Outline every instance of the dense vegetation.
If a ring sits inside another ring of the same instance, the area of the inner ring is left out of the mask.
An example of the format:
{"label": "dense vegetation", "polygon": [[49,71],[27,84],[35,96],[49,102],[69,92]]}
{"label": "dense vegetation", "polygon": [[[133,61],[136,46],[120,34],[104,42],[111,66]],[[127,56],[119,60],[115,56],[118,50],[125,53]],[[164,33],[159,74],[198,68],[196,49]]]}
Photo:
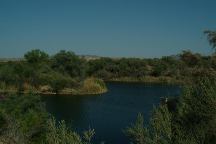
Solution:
{"label": "dense vegetation", "polygon": [[[94,79],[96,84],[99,78],[106,81],[136,81],[160,83],[173,83],[173,84],[186,82],[187,78],[204,74],[216,74],[216,55],[208,56],[203,56],[199,54],[194,54],[189,51],[184,51],[180,54],[175,56],[169,56],[160,58],[150,59],[128,58],[122,58],[118,59],[110,58],[101,58],[93,60],[87,60],[76,55],[73,52],[61,51],[53,56],[51,56],[39,50],[33,50],[25,54],[25,59],[18,61],[0,62],[0,87],[1,91],[23,91],[25,92],[31,90],[43,93],[66,93],[77,94],[84,93],[83,88],[84,81],[89,78]],[[105,92],[106,90],[103,83],[99,92]],[[93,93],[97,92],[93,88]]]}
{"label": "dense vegetation", "polygon": [[94,130],[89,129],[88,131],[84,131],[82,136],[72,131],[66,126],[64,121],[56,123],[55,119],[50,116],[46,111],[44,105],[41,101],[39,96],[34,94],[30,94],[26,95],[9,95],[6,97],[1,97],[0,108],[0,143],[7,144],[90,144],[91,139],[94,135]]}
{"label": "dense vegetation", "polygon": [[[27,93],[25,92],[31,91],[39,93],[46,93],[50,94],[53,93],[76,94],[81,94],[90,93],[88,94],[97,93],[101,93],[106,91],[106,88],[102,80],[98,80],[97,78],[87,78],[85,67],[86,61],[85,61],[77,56],[72,52],[61,51],[55,55],[50,57],[45,52],[38,50],[33,50],[28,52],[24,55],[25,59],[23,60],[17,61],[1,62],[0,67],[0,90],[3,92],[15,92],[17,91]],[[86,87],[85,85],[87,80],[91,79],[91,83],[93,89],[88,89],[88,91],[84,91]]]}
{"label": "dense vegetation", "polygon": [[[22,92],[29,90],[28,94],[4,94],[0,95],[0,143],[10,144],[90,144],[95,131],[91,129],[85,132],[81,135],[67,128],[64,121],[56,122],[46,111],[39,95],[31,93],[38,89],[45,92],[57,92],[78,90],[89,93],[94,89],[93,93],[101,90],[100,87],[105,88],[103,81],[98,79],[93,78],[93,76],[106,80],[110,80],[125,77],[132,79],[140,80],[148,78],[149,82],[153,78],[157,81],[170,79],[179,81],[184,80],[184,88],[182,93],[178,100],[174,102],[174,108],[169,103],[173,101],[166,102],[155,108],[148,126],[144,126],[141,113],[136,122],[123,131],[130,139],[133,144],[211,144],[216,143],[216,81],[215,77],[216,61],[216,56],[203,56],[186,51],[181,54],[177,57],[164,57],[160,59],[113,59],[105,58],[88,61],[77,56],[71,52],[62,51],[51,57],[39,50],[34,50],[25,54],[25,60],[12,62],[2,62],[0,66],[0,71],[1,91],[7,91],[17,89]],[[216,32],[206,31],[210,42],[214,49],[216,46]]]}
{"label": "dense vegetation", "polygon": [[[96,77],[101,78],[105,80],[124,81],[131,81],[154,82],[159,83],[163,82],[168,83],[180,83],[184,82],[187,78],[195,76],[200,76],[203,74],[215,74],[216,70],[216,57],[215,53],[209,56],[203,56],[198,53],[193,53],[190,51],[184,51],[181,53],[176,55],[170,56],[165,56],[161,58],[146,59],[136,58],[104,58],[88,61],[87,75]],[[206,31],[203,33],[207,34],[208,39],[214,50],[216,47],[216,31]]]}
{"label": "dense vegetation", "polygon": [[194,81],[194,83],[186,86],[185,87],[183,92],[176,107],[177,107],[175,111],[166,104],[154,109],[150,123],[148,127],[143,126],[143,116],[139,115],[136,122],[125,130],[126,135],[129,137],[134,144],[211,144],[216,143],[216,127],[215,129],[216,121],[216,85],[215,80],[210,80],[207,78],[201,78]]}
{"label": "dense vegetation", "polygon": [[170,56],[159,58],[150,59],[128,58],[115,59],[107,58],[102,58],[97,60],[89,61],[89,68],[87,71],[88,75],[93,75],[93,76],[101,78],[105,80],[130,81],[156,82],[161,83],[161,82],[174,83],[183,82],[185,78],[202,74],[203,72],[207,73],[211,73],[216,71],[216,55],[210,56],[203,56],[199,54],[195,54],[189,51],[183,51],[180,55]]}

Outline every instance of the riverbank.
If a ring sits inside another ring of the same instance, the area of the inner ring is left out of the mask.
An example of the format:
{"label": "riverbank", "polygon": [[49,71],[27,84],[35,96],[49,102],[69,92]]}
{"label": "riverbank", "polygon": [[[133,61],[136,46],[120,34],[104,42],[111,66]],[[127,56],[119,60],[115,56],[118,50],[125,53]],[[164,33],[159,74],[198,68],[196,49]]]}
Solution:
{"label": "riverbank", "polygon": [[184,80],[183,79],[179,80],[175,78],[171,77],[160,76],[160,77],[147,76],[145,77],[136,78],[132,77],[126,77],[114,78],[107,80],[104,81],[109,82],[132,82],[130,83],[137,82],[144,83],[157,84],[161,84],[176,85],[180,85],[184,83]]}
{"label": "riverbank", "polygon": [[21,93],[25,94],[30,93],[34,93],[44,95],[57,95],[55,94],[62,95],[87,95],[102,94],[107,92],[108,90],[106,86],[105,82],[120,82],[137,83],[156,84],[175,85],[181,85],[184,83],[184,79],[178,80],[176,78],[170,77],[166,77],[162,76],[158,77],[147,76],[145,77],[138,78],[130,77],[126,77],[114,78],[102,81],[104,80],[92,77],[88,78],[87,78],[83,81],[79,87],[69,88],[71,87],[66,87],[62,89],[57,91],[53,90],[51,86],[47,85],[40,86],[37,88],[36,88],[32,86],[24,86],[22,89],[24,90],[21,90],[18,88],[14,86],[12,86],[0,85],[0,93]]}
{"label": "riverbank", "polygon": [[37,88],[34,87],[29,85],[24,85],[26,86],[22,87],[22,91],[20,88],[13,86],[8,86],[2,83],[1,82],[0,89],[0,93],[19,93],[23,94],[32,93],[44,95],[57,95],[55,94],[62,95],[86,95],[101,94],[106,93],[108,90],[104,81],[100,79],[94,78],[91,77],[86,79],[82,82],[81,86],[73,88],[70,88],[66,87],[61,90],[55,91],[57,90],[53,90],[51,86],[47,85],[40,86]]}

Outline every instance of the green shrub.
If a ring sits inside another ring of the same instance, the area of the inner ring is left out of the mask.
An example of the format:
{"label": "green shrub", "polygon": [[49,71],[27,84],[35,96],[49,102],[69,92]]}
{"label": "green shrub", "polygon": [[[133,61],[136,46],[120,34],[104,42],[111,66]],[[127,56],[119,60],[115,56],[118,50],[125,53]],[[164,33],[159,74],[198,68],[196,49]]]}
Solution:
{"label": "green shrub", "polygon": [[216,143],[216,127],[215,129],[216,121],[216,82],[214,78],[210,79],[206,77],[197,78],[191,83],[184,88],[183,93],[180,97],[178,102],[176,111],[169,111],[166,104],[160,106],[154,110],[148,127],[144,127],[143,122],[143,118],[139,115],[137,120],[135,124],[130,127],[126,129],[126,135],[130,137],[132,142],[136,144],[198,144],[211,144]]}

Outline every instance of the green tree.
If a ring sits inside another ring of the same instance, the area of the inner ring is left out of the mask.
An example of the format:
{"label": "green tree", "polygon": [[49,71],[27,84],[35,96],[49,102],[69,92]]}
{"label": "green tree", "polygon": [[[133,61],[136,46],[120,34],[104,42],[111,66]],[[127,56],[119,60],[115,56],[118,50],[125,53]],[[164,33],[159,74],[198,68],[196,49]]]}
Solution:
{"label": "green tree", "polygon": [[53,92],[58,93],[62,90],[67,87],[71,87],[75,86],[73,79],[69,76],[66,76],[60,73],[56,72],[51,72],[49,76],[46,77],[49,78],[48,82],[51,87],[53,91]]}
{"label": "green tree", "polygon": [[206,34],[210,44],[210,46],[211,44],[214,50],[216,47],[216,31],[213,31],[208,30],[204,31],[204,34]]}
{"label": "green tree", "polygon": [[126,128],[126,130],[124,132],[126,135],[127,136],[129,137],[132,143],[137,144],[145,144],[150,143],[151,139],[150,138],[148,129],[144,127],[144,120],[142,115],[140,114],[139,113],[136,121],[133,125],[132,123],[131,126]]}
{"label": "green tree", "polygon": [[159,76],[163,76],[166,71],[168,67],[166,63],[163,62],[158,59],[155,59],[154,61],[154,65],[153,66],[151,75],[154,76],[158,77]]}
{"label": "green tree", "polygon": [[209,78],[203,76],[202,78],[196,78],[193,83],[187,86],[184,91],[182,96],[181,96],[178,108],[178,112],[176,116],[176,121],[175,125],[179,131],[177,131],[177,140],[178,138],[179,137],[186,136],[192,138],[199,144],[204,144],[202,143],[208,144],[215,143],[216,141],[216,127],[215,129],[216,121],[216,85],[215,80],[212,76],[209,80]]}
{"label": "green tree", "polygon": [[172,136],[172,115],[169,111],[167,107],[167,105],[162,105],[157,108],[154,109],[152,117],[150,121],[150,126],[149,130],[151,134],[151,135],[152,142],[150,143],[157,144],[172,144],[172,140],[171,142]]}
{"label": "green tree", "polygon": [[67,74],[71,76],[72,77],[84,77],[85,72],[84,69],[84,61],[77,56],[73,52],[61,50],[61,51],[52,57],[52,68],[57,71],[62,73],[63,74]]}
{"label": "green tree", "polygon": [[183,51],[181,55],[180,53],[180,57],[183,62],[188,66],[191,67],[195,66],[199,64],[201,60],[201,58],[200,54],[194,54],[190,51]]}
{"label": "green tree", "polygon": [[143,116],[140,114],[139,114],[135,123],[136,124],[132,124],[130,127],[126,128],[125,133],[130,139],[134,144],[172,144],[172,140],[171,142],[172,136],[172,125],[171,127],[172,116],[168,109],[166,105],[154,109],[151,120],[150,121],[149,126],[147,127],[144,126]]}
{"label": "green tree", "polygon": [[66,125],[65,121],[61,121],[58,123],[57,124],[54,118],[52,118],[48,120],[47,125],[47,130],[46,137],[44,143],[49,144],[91,144],[91,140],[93,137],[95,133],[94,129],[89,129],[88,131],[84,131],[83,136],[83,138],[77,133],[69,129]]}
{"label": "green tree", "polygon": [[13,95],[5,97],[5,99],[1,101],[0,106],[0,116],[3,120],[1,123],[0,127],[1,131],[0,136],[0,142],[14,144],[26,144],[30,142],[33,144],[39,143],[43,143],[42,142],[44,138],[46,126],[46,121],[48,117],[48,115],[45,110],[43,103],[42,104],[39,95],[29,94],[27,95]]}
{"label": "green tree", "polygon": [[47,62],[49,58],[49,55],[42,51],[38,49],[37,49],[30,51],[25,54],[24,57],[27,61],[27,62],[32,64],[36,64],[44,62]]}
{"label": "green tree", "polygon": [[4,82],[8,85],[10,84],[14,84],[14,83],[16,80],[16,78],[13,64],[6,64],[2,66],[0,70],[0,80]]}
{"label": "green tree", "polygon": [[49,119],[48,123],[47,121],[48,127],[45,142],[47,144],[82,144],[82,140],[80,136],[77,133],[73,132],[67,128],[67,127],[64,121],[60,121],[57,125],[55,119]]}

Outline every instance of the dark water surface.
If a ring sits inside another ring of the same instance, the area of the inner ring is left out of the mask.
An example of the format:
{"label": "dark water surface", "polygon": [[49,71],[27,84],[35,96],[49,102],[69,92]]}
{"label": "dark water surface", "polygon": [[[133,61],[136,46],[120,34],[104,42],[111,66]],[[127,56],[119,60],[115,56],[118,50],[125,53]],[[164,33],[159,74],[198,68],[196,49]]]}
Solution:
{"label": "dark water surface", "polygon": [[96,132],[93,142],[97,144],[103,141],[106,144],[122,144],[129,143],[128,139],[123,134],[122,130],[136,120],[137,115],[139,112],[143,114],[146,121],[148,121],[152,110],[154,106],[158,105],[160,101],[160,97],[173,96],[178,96],[180,93],[180,89],[178,86],[162,85],[148,85],[140,83],[107,83],[108,88],[109,92],[104,94],[98,95],[72,96],[57,96],[44,96],[43,98],[46,103],[47,110],[58,120],[65,120],[67,124],[73,128],[73,130],[80,132],[89,128],[94,128]]}

